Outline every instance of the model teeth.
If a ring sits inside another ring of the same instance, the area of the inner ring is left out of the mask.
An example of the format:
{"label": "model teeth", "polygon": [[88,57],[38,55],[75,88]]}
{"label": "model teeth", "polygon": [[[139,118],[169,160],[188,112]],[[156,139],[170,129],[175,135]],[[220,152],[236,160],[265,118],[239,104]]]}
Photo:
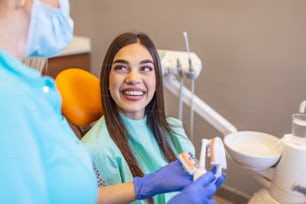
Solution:
{"label": "model teeth", "polygon": [[129,95],[135,96],[139,96],[143,95],[143,92],[141,91],[125,91],[124,94]]}

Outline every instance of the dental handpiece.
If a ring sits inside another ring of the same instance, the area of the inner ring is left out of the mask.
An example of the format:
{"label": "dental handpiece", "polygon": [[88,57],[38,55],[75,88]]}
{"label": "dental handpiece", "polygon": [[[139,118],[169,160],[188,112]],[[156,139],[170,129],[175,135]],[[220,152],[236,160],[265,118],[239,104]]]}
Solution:
{"label": "dental handpiece", "polygon": [[185,43],[187,53],[189,66],[189,72],[192,73],[193,71],[191,58],[190,54],[190,50],[188,36],[187,32],[183,32]]}

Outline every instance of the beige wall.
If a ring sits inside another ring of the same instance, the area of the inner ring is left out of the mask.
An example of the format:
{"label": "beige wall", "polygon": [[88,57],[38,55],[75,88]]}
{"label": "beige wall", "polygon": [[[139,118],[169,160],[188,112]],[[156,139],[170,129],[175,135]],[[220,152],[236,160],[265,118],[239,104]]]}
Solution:
{"label": "beige wall", "polygon": [[[300,102],[306,98],[306,10],[306,0],[200,0],[157,0],[153,1],[137,0],[120,1],[116,0],[71,0],[71,10],[75,23],[75,34],[90,37],[92,41],[92,72],[98,75],[103,56],[108,45],[117,34],[127,31],[143,31],[150,35],[159,49],[185,50],[183,31],[188,31],[191,50],[201,58],[204,65],[203,70],[196,82],[196,94],[230,121],[240,130],[253,130],[271,133],[279,137],[290,131],[291,113],[296,112]],[[261,187],[244,171],[229,162],[227,186],[250,195]],[[195,143],[198,152],[200,147],[199,142],[201,138],[219,136],[218,132],[196,115],[195,120]],[[166,91],[167,109],[168,114],[177,116],[177,98]],[[189,118],[188,107],[184,108],[184,120],[187,132],[189,129]]]}

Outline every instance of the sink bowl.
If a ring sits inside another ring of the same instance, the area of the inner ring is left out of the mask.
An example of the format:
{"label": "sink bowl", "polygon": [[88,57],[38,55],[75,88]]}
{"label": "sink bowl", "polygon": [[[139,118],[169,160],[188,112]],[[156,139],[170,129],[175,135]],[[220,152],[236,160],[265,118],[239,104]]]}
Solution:
{"label": "sink bowl", "polygon": [[229,134],[225,136],[224,141],[225,146],[227,152],[231,159],[238,163],[241,166],[251,170],[264,170],[276,164],[280,158],[282,150],[282,144],[280,141],[280,139],[275,136],[266,133],[251,131],[241,131]]}

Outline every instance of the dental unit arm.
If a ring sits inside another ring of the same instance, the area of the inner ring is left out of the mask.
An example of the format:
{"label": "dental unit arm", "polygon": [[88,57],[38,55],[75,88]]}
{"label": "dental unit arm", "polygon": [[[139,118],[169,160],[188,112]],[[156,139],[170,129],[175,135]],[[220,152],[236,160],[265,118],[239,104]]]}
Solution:
{"label": "dental unit arm", "polygon": [[[181,94],[180,88],[180,84],[174,75],[178,75],[181,72],[185,74],[190,77],[197,78],[201,71],[202,67],[202,63],[198,56],[195,53],[191,52],[189,54],[186,52],[166,50],[158,50],[160,57],[163,70],[163,76],[164,86],[172,93],[177,96],[183,95],[183,100],[185,104],[189,106],[194,105],[194,111],[201,117],[223,134],[224,136],[230,133],[237,132],[237,128],[228,121],[197,96],[195,94],[192,98],[192,93],[187,87],[183,87]],[[191,59],[193,68],[191,73],[189,66],[189,61]],[[179,64],[180,66],[178,68],[178,61],[180,62]],[[187,58],[190,57],[190,59]]]}

